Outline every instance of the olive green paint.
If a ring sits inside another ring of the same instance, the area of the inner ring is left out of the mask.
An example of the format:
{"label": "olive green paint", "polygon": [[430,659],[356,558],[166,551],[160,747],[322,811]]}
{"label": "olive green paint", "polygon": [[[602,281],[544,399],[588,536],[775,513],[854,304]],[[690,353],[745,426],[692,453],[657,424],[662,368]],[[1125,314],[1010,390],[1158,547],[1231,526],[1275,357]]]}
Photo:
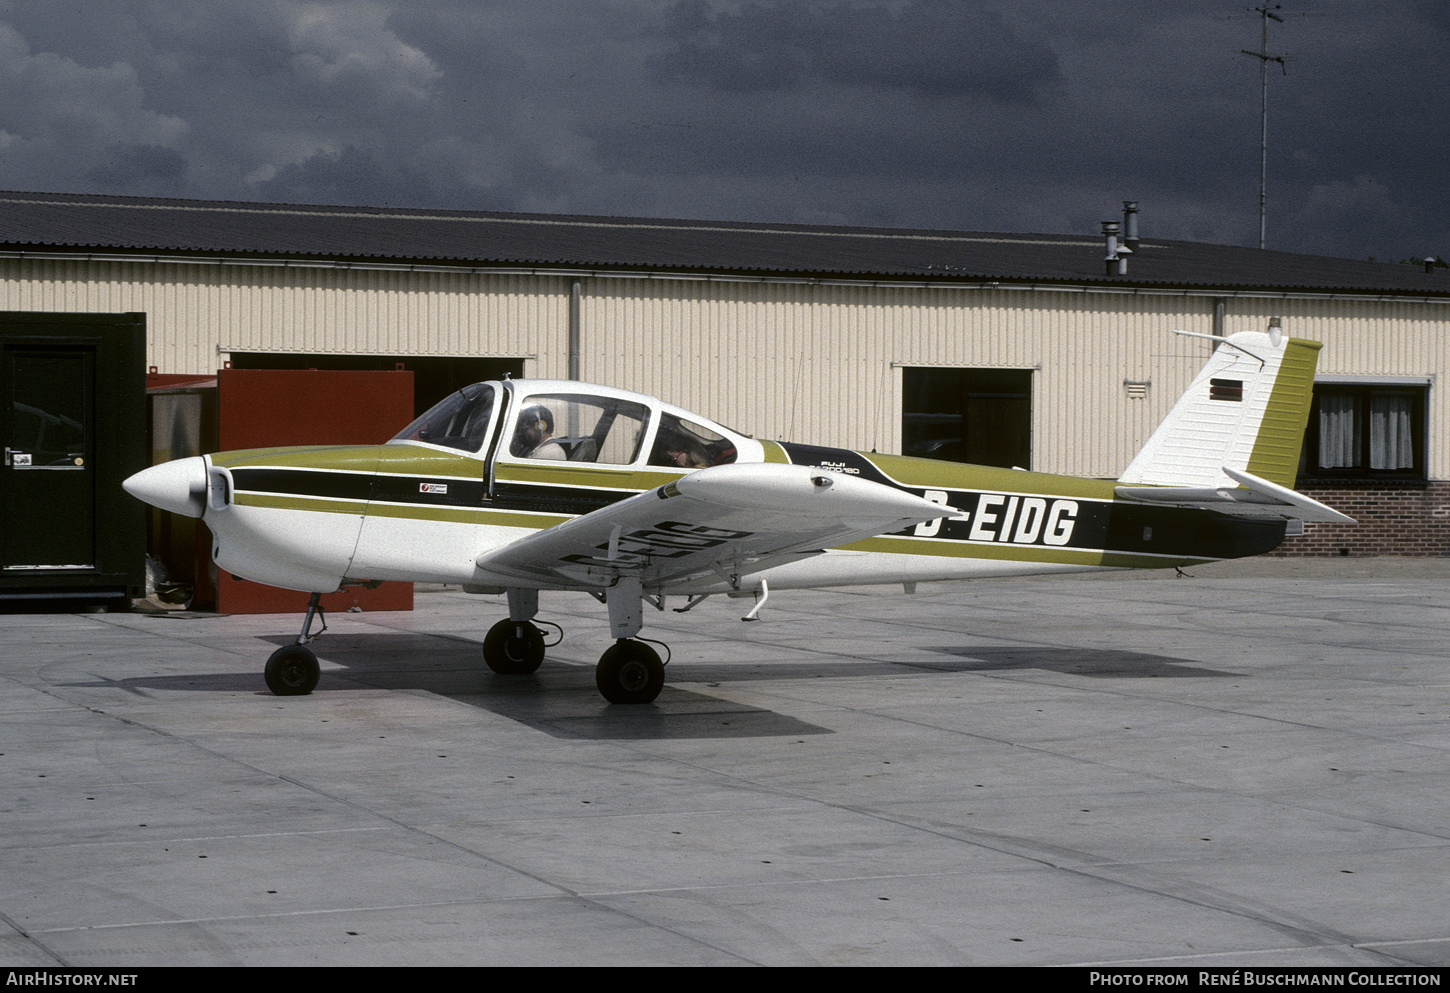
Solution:
{"label": "olive green paint", "polygon": [[1246,469],[1251,474],[1289,488],[1295,485],[1303,439],[1311,404],[1315,369],[1321,343],[1291,338],[1287,344]]}

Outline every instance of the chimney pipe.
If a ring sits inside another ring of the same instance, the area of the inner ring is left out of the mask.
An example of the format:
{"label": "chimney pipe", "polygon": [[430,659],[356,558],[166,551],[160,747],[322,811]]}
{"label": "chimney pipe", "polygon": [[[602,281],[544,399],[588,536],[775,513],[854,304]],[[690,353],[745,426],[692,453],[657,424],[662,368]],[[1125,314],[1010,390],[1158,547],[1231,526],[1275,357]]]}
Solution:
{"label": "chimney pipe", "polygon": [[1106,252],[1105,259],[1105,272],[1106,276],[1127,275],[1127,259],[1123,256],[1131,252],[1127,248],[1119,246],[1117,238],[1119,230],[1119,223],[1115,221],[1102,221],[1101,225],[1105,241]]}
{"label": "chimney pipe", "polygon": [[1123,225],[1123,244],[1132,252],[1137,252],[1139,247],[1138,220],[1138,201],[1123,201],[1124,218]]}

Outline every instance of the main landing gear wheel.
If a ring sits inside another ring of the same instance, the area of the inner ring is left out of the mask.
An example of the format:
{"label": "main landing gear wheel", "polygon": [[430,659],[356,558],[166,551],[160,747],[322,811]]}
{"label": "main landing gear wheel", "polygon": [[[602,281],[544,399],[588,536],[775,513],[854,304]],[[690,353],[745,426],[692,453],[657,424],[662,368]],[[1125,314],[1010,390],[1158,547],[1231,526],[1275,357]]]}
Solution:
{"label": "main landing gear wheel", "polygon": [[301,644],[291,644],[283,647],[274,652],[267,661],[264,674],[267,687],[275,694],[280,696],[309,695],[319,683],[320,669],[316,656],[311,650]]}
{"label": "main landing gear wheel", "polygon": [[629,639],[621,639],[603,654],[596,668],[596,682],[599,692],[612,704],[646,704],[656,699],[664,686],[664,667],[658,655],[647,645],[642,642]]}
{"label": "main landing gear wheel", "polygon": [[[520,622],[504,619],[493,626],[488,632],[484,640],[482,650],[485,663],[495,673],[506,675],[519,675],[533,673],[540,667],[545,655],[544,634],[530,622]],[[524,636],[518,636],[521,628]]]}

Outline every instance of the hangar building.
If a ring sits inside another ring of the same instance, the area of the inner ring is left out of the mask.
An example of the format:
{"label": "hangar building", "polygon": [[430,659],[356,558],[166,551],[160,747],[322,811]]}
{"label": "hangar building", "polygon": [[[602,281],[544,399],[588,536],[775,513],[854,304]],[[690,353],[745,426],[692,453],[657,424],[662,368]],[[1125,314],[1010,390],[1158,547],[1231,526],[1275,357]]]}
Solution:
{"label": "hangar building", "polygon": [[0,192],[0,311],[146,314],[149,364],[164,374],[206,374],[220,368],[411,368],[423,406],[466,382],[503,375],[582,379],[655,394],[757,436],[1116,478],[1202,365],[1210,345],[1170,331],[1223,335],[1280,322],[1287,333],[1324,342],[1299,489],[1361,520],[1359,527],[1310,525],[1282,548],[1286,554],[1450,554],[1450,408],[1444,385],[1450,363],[1450,271],[1441,266],[1364,262],[1150,238],[1138,240],[1124,274],[1109,273],[1102,239],[1090,237],[292,205]]}

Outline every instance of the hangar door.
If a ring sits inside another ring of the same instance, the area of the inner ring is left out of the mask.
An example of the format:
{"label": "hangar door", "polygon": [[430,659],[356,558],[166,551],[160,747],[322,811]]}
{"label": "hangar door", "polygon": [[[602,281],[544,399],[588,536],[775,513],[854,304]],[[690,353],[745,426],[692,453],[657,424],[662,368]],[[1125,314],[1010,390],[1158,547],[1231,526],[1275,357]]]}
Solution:
{"label": "hangar door", "polygon": [[903,369],[903,454],[934,459],[1002,467],[1031,469],[1031,393],[1032,371],[1023,369],[926,367]]}

